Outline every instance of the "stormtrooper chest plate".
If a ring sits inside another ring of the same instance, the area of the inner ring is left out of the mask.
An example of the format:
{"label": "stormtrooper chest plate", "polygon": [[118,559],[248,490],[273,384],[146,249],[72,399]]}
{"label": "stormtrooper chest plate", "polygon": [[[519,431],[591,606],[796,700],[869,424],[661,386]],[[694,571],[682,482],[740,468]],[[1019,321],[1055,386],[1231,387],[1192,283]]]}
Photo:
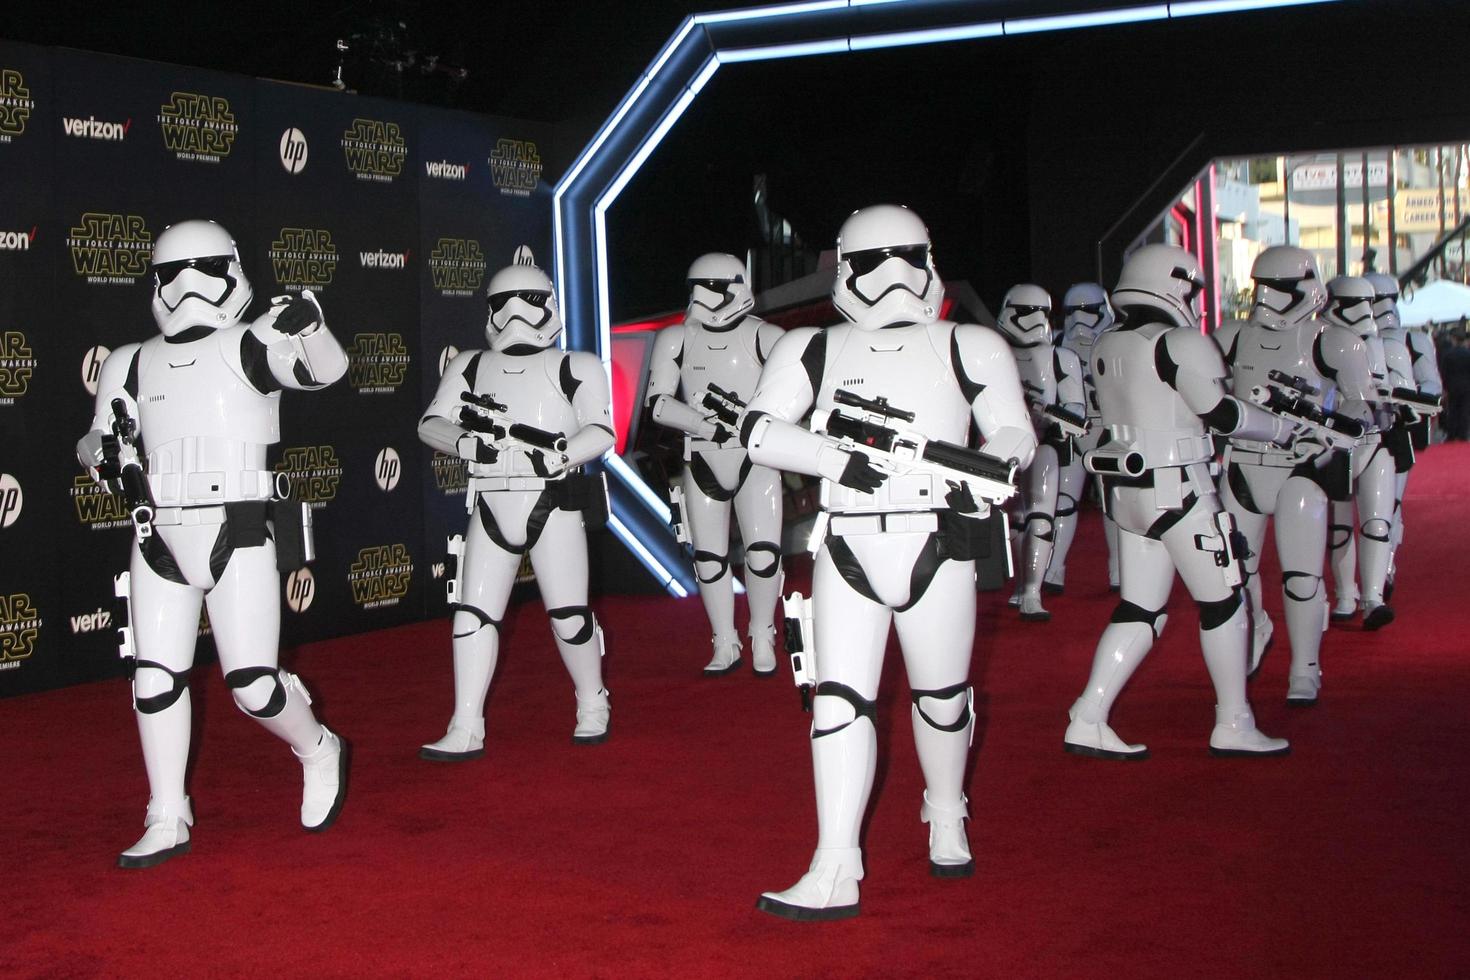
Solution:
{"label": "stormtrooper chest plate", "polygon": [[479,365],[476,377],[475,391],[491,397],[507,406],[506,415],[516,422],[555,432],[569,432],[576,428],[575,413],[560,384],[560,368],[565,355],[558,349],[550,348],[533,354],[514,356],[492,351],[486,354]]}
{"label": "stormtrooper chest plate", "polygon": [[1275,371],[1305,379],[1322,391],[1326,387],[1314,361],[1313,346],[1319,328],[1311,323],[1284,330],[1270,330],[1254,323],[1248,323],[1241,327],[1236,346],[1233,369],[1234,392],[1238,398],[1248,398],[1253,387],[1277,383],[1270,380],[1270,372]]}
{"label": "stormtrooper chest plate", "polygon": [[696,324],[686,326],[680,377],[684,400],[691,404],[698,404],[709,385],[714,384],[748,403],[762,371],[755,344],[759,321],[752,318],[746,318],[730,330],[718,331]]}

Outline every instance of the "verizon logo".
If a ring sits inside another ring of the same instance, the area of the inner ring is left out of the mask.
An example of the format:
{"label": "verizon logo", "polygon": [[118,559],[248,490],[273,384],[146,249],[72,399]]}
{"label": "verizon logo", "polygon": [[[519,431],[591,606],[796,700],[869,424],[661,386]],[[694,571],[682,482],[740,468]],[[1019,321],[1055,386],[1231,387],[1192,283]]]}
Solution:
{"label": "verizon logo", "polygon": [[469,169],[468,164],[460,164],[443,161],[425,161],[426,176],[442,179],[464,181],[467,177]]}
{"label": "verizon logo", "polygon": [[407,251],[400,253],[377,250],[370,252],[360,252],[360,261],[363,268],[393,269],[404,269],[411,253]]}
{"label": "verizon logo", "polygon": [[23,251],[28,251],[35,239],[38,229],[37,227],[33,227],[30,232],[0,231],[0,250]]}
{"label": "verizon logo", "polygon": [[69,617],[71,629],[74,634],[90,633],[106,629],[112,624],[112,612],[100,608],[94,612]]}
{"label": "verizon logo", "polygon": [[95,117],[81,118],[69,118],[63,117],[62,122],[64,131],[67,136],[112,141],[123,141],[131,125],[131,118],[122,123],[99,121]]}

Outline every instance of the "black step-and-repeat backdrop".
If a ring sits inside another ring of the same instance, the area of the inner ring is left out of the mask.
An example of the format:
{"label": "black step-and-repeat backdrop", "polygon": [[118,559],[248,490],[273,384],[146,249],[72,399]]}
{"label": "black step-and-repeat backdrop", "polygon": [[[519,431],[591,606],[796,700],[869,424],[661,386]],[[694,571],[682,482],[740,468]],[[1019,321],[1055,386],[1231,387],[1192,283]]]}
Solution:
{"label": "black step-and-repeat backdrop", "polygon": [[[120,673],[113,630],[112,574],[125,567],[132,527],[119,499],[100,491],[77,469],[73,444],[89,427],[99,367],[112,348],[155,335],[145,271],[153,241],[168,224],[193,217],[215,218],[234,234],[257,298],[248,315],[260,314],[271,296],[313,289],[351,360],[349,376],[324,392],[283,394],[281,442],[270,455],[314,508],[318,560],[283,580],[283,643],[297,643],[444,614],[444,536],[463,525],[464,469],[417,442],[415,425],[452,350],[484,345],[484,283],[524,243],[546,264],[551,260],[550,190],[545,178],[556,132],[546,125],[407,105],[199,70],[0,42],[0,698]],[[209,623],[200,621],[201,654],[208,655]]]}

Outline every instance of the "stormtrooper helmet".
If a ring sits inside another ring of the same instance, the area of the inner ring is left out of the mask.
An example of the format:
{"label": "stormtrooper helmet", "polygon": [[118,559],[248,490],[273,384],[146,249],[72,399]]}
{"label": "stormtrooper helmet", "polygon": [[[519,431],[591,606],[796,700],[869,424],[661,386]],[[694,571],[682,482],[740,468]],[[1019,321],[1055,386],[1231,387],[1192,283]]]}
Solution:
{"label": "stormtrooper helmet", "polygon": [[754,306],[754,297],[747,277],[744,263],[732,255],[721,253],[709,253],[698,258],[691,264],[687,276],[690,293],[688,312],[689,318],[707,327],[719,328],[728,326],[736,322]]}
{"label": "stormtrooper helmet", "polygon": [[1289,328],[1308,320],[1319,312],[1327,298],[1326,288],[1319,275],[1315,259],[1310,251],[1299,247],[1282,245],[1269,247],[1257,257],[1252,267],[1251,275],[1255,283],[1253,302],[1250,317],[1253,321],[1269,329],[1279,330]]}
{"label": "stormtrooper helmet", "polygon": [[1322,320],[1349,330],[1358,337],[1366,339],[1376,334],[1374,315],[1375,288],[1365,277],[1340,276],[1327,283],[1328,300],[1321,314]]}
{"label": "stormtrooper helmet", "polygon": [[837,239],[838,267],[832,297],[836,309],[861,330],[875,331],[886,327],[935,321],[938,317],[944,290],[932,260],[928,230],[918,216],[903,206],[877,205],[856,211],[843,223]]}
{"label": "stormtrooper helmet", "polygon": [[1376,325],[1379,331],[1392,330],[1400,326],[1398,309],[1399,285],[1395,277],[1386,273],[1370,272],[1362,276],[1374,289],[1374,302],[1373,306]]}
{"label": "stormtrooper helmet", "polygon": [[1126,316],[1157,320],[1160,314],[1172,325],[1197,329],[1199,324],[1199,296],[1205,285],[1198,258],[1180,247],[1151,243],[1140,248],[1127,258],[1112,296],[1112,305]]}
{"label": "stormtrooper helmet", "polygon": [[1011,288],[1004,297],[1001,310],[997,318],[997,327],[1013,344],[1031,347],[1050,340],[1052,302],[1049,294],[1042,287],[1032,284],[1020,284]]}
{"label": "stormtrooper helmet", "polygon": [[1063,298],[1064,331],[1069,332],[1076,330],[1088,341],[1094,340],[1096,336],[1114,324],[1115,316],[1106,291],[1097,283],[1085,282],[1075,284],[1068,289]]}
{"label": "stormtrooper helmet", "polygon": [[240,321],[253,296],[252,288],[243,271],[235,243],[229,233],[221,225],[209,220],[187,220],[167,227],[157,238],[152,252],[149,275],[153,289],[152,314],[165,337],[173,337],[192,327],[222,328],[232,326]]}
{"label": "stormtrooper helmet", "polygon": [[501,351],[517,347],[546,348],[555,343],[563,328],[552,283],[548,276],[534,264],[534,258],[525,246],[516,250],[514,263],[493,274],[487,289],[488,316],[486,331],[491,349]]}

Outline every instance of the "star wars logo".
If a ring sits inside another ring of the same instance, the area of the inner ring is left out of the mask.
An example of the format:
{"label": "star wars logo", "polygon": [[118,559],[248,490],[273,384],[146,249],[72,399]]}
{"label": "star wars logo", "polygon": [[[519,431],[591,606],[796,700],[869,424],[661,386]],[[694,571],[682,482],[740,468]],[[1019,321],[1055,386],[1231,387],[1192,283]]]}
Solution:
{"label": "star wars logo", "polygon": [[283,227],[269,249],[268,254],[277,283],[289,291],[299,291],[306,288],[320,289],[331,284],[338,262],[338,251],[329,230]]}
{"label": "star wars logo", "polygon": [[12,143],[14,137],[23,134],[30,116],[34,108],[34,102],[31,98],[22,73],[16,69],[0,68],[0,143]]}
{"label": "star wars logo", "polygon": [[341,142],[347,165],[358,179],[389,183],[401,175],[407,154],[407,146],[400,126],[396,123],[360,118],[356,118],[343,135]]}
{"label": "star wars logo", "polygon": [[488,159],[494,184],[504,196],[529,197],[539,183],[543,170],[538,148],[534,142],[502,138],[497,141],[496,148]]}
{"label": "star wars logo", "polygon": [[402,335],[397,333],[362,333],[354,336],[353,342],[345,348],[349,358],[349,382],[361,394],[378,394],[393,393],[404,381],[410,361],[410,354]]}
{"label": "star wars logo", "polygon": [[16,399],[25,395],[37,364],[37,360],[28,344],[26,336],[18,331],[0,332],[0,406],[14,405]]}
{"label": "star wars logo", "polygon": [[158,119],[165,145],[180,160],[217,163],[230,154],[239,129],[229,101],[223,97],[176,91],[160,108]]}
{"label": "star wars logo", "polygon": [[70,492],[79,523],[96,532],[130,526],[131,518],[123,496],[110,492],[84,474],[74,477]]}
{"label": "star wars logo", "polygon": [[431,253],[429,263],[433,287],[445,296],[473,296],[480,288],[486,267],[486,262],[479,241],[472,239],[439,238]]}
{"label": "star wars logo", "polygon": [[0,670],[19,668],[21,661],[31,656],[43,622],[29,594],[25,593],[0,594]]}
{"label": "star wars logo", "polygon": [[144,219],[138,215],[101,212],[84,212],[77,225],[71,228],[66,243],[70,251],[75,273],[91,284],[131,285],[147,273],[153,242]]}
{"label": "star wars logo", "polygon": [[281,461],[275,466],[275,472],[287,474],[290,481],[292,498],[306,503],[317,510],[336,498],[343,470],[333,445],[292,447],[283,450]]}
{"label": "star wars logo", "polygon": [[34,243],[38,230],[38,226],[34,226],[29,233],[22,231],[0,231],[0,251],[29,251]]}
{"label": "star wars logo", "polygon": [[431,460],[431,468],[437,489],[446,497],[462,496],[468,490],[468,481],[467,460],[435,450]]}
{"label": "star wars logo", "polygon": [[396,605],[408,594],[413,572],[412,559],[404,543],[365,548],[359,551],[356,561],[351,565],[347,577],[354,602],[364,609],[384,608]]}

